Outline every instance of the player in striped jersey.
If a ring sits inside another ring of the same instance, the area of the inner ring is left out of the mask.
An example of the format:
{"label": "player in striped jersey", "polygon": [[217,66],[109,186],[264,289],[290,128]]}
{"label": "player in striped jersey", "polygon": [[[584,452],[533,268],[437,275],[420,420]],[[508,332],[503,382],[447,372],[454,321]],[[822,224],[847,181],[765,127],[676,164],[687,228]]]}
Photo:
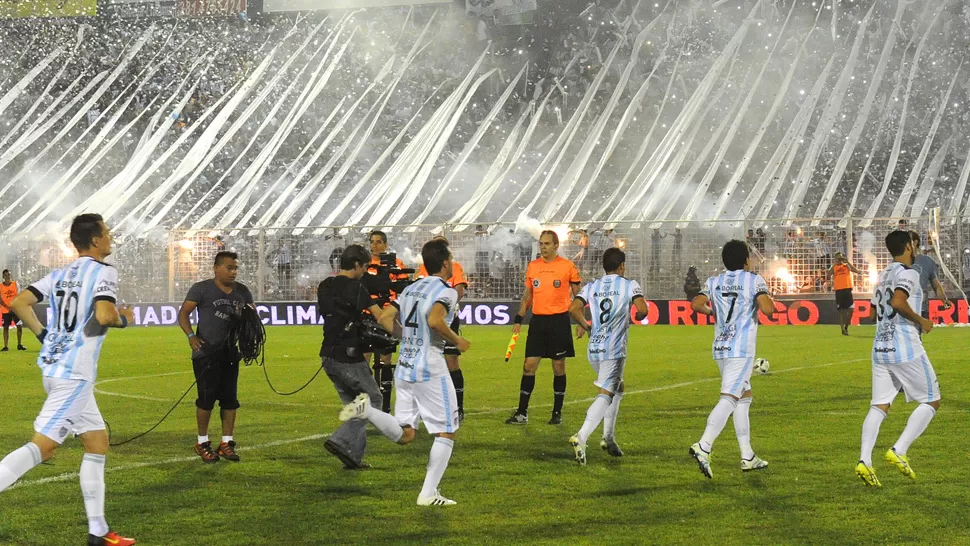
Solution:
{"label": "player in striped jersey", "polygon": [[708,279],[703,290],[692,302],[693,310],[716,317],[713,355],[722,376],[720,400],[709,416],[706,428],[699,442],[692,445],[689,452],[707,478],[713,477],[710,461],[712,445],[732,415],[741,454],[741,471],[764,469],[769,464],[756,456],[750,444],[749,411],[752,399],[750,379],[756,352],[756,341],[759,322],[758,311],[770,316],[775,312],[774,303],[769,294],[767,283],[760,275],[750,272],[749,248],[744,241],[731,240],[722,248],[722,260],[727,271]]}
{"label": "player in striped jersey", "polygon": [[[94,394],[99,355],[109,327],[125,328],[133,317],[130,309],[116,307],[117,270],[103,261],[111,252],[112,236],[99,214],[83,214],[73,220],[69,235],[80,256],[65,268],[52,271],[15,298],[10,307],[43,344],[37,363],[41,369],[47,398],[34,424],[35,433],[31,441],[0,461],[0,491],[7,489],[30,469],[53,457],[58,446],[73,432],[80,437],[85,450],[80,469],[80,482],[89,524],[88,545],[130,545],[136,542],[110,531],[105,519],[104,502],[105,493],[104,472],[109,440]],[[34,313],[32,305],[50,300],[50,317],[46,329]]]}
{"label": "player in striped jersey", "polygon": [[[585,467],[587,439],[602,421],[604,425],[603,437],[600,446],[612,456],[622,456],[622,452],[614,439],[615,426],[618,410],[624,391],[623,371],[625,367],[631,312],[631,307],[635,307],[637,321],[646,317],[648,311],[641,287],[636,281],[624,278],[625,266],[625,253],[616,247],[604,251],[602,262],[606,275],[586,285],[571,303],[570,316],[581,326],[576,337],[581,338],[585,331],[589,331],[588,359],[598,377],[594,383],[599,389],[598,395],[587,411],[586,420],[578,433],[569,439],[577,462]],[[584,314],[584,308],[588,305],[591,311],[592,321],[588,326]]]}
{"label": "player in striped jersey", "polygon": [[[351,418],[366,419],[391,440],[404,444],[413,440],[419,421],[423,421],[428,432],[436,437],[432,446],[425,480],[417,501],[417,505],[434,506],[457,504],[439,493],[438,486],[450,459],[459,422],[455,389],[450,377],[444,355],[445,344],[449,342],[465,353],[471,344],[449,328],[457,307],[457,292],[445,282],[452,276],[453,257],[446,241],[438,239],[427,242],[422,249],[422,257],[429,276],[407,287],[381,316],[381,325],[401,336],[400,349],[395,375],[397,393],[394,418],[372,407],[365,392],[340,412],[340,419],[345,421]],[[404,318],[403,325],[396,320],[399,315]]]}
{"label": "player in striped jersey", "polygon": [[921,333],[929,333],[933,326],[932,322],[920,316],[919,312],[924,296],[918,271],[911,269],[915,254],[915,246],[908,232],[897,230],[886,236],[886,245],[895,260],[880,273],[871,301],[870,318],[876,321],[877,326],[872,352],[872,394],[871,405],[863,425],[861,455],[855,472],[868,486],[881,486],[872,466],[872,451],[878,437],[879,429],[900,389],[904,391],[907,401],[919,401],[898,441],[884,455],[885,461],[893,465],[905,476],[915,480],[915,474],[910,465],[906,454],[909,446],[925,431],[940,405],[940,389],[933,366],[928,359],[921,341]]}

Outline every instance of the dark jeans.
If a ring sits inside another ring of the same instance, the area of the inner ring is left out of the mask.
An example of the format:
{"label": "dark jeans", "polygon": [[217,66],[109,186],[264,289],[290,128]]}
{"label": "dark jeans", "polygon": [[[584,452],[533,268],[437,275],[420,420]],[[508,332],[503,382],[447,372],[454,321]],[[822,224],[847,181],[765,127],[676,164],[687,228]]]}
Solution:
{"label": "dark jeans", "polygon": [[[382,397],[379,387],[367,362],[363,360],[351,363],[340,362],[328,357],[322,357],[323,368],[332,382],[341,400],[345,404],[352,402],[359,394],[366,393],[370,396],[371,406],[380,412],[382,405]],[[366,448],[366,421],[357,419],[351,419],[343,423],[329,438],[329,441],[345,449],[357,462],[361,462]]]}

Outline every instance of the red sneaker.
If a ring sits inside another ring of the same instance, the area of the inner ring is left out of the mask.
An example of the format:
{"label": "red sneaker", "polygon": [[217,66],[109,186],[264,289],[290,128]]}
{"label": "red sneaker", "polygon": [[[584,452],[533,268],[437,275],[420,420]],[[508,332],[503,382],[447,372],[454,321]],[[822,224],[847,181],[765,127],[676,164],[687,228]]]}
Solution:
{"label": "red sneaker", "polygon": [[234,449],[236,445],[235,441],[228,442],[221,442],[218,448],[217,455],[230,461],[237,462],[240,460]]}
{"label": "red sneaker", "polygon": [[219,462],[219,457],[212,449],[211,442],[206,442],[201,444],[197,443],[194,448],[196,453],[202,458],[203,462],[207,464]]}
{"label": "red sneaker", "polygon": [[130,546],[136,544],[136,540],[135,539],[123,537],[113,531],[109,531],[104,537],[98,537],[89,534],[88,539],[88,546]]}

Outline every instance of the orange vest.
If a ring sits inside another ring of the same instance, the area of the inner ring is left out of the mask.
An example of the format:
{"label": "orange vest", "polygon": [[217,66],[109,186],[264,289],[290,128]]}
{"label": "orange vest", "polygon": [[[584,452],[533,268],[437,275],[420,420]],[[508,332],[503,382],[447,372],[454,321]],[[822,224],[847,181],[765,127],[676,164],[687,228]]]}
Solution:
{"label": "orange vest", "polygon": [[834,290],[853,289],[853,275],[849,268],[846,264],[836,264],[833,266],[834,286]]}
{"label": "orange vest", "polygon": [[[11,281],[10,285],[0,283],[0,296],[2,296],[2,301],[10,302],[19,294],[19,288],[16,281]],[[5,314],[12,312],[0,302],[0,313]]]}

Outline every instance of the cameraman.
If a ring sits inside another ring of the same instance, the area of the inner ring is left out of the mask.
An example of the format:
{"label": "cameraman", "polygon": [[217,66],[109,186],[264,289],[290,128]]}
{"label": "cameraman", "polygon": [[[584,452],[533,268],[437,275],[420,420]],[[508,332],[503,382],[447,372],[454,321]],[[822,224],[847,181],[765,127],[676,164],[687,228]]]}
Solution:
{"label": "cameraman", "polygon": [[[338,274],[321,282],[318,291],[318,311],[324,318],[324,337],[320,354],[323,366],[344,404],[351,403],[360,393],[367,393],[374,408],[382,409],[382,393],[370,371],[365,351],[371,350],[360,336],[359,327],[362,315],[366,310],[378,321],[381,317],[382,311],[362,284],[361,279],[367,270],[372,255],[360,245],[347,246],[341,254]],[[362,460],[366,446],[365,422],[353,419],[342,424],[325,442],[325,448],[342,461],[347,469],[357,469],[369,467]]]}
{"label": "cameraman", "polygon": [[[381,255],[388,251],[387,234],[379,230],[373,230],[369,236],[371,258],[367,267],[367,274],[374,275],[387,274],[390,282],[409,280],[409,275],[404,273],[387,273],[387,268],[382,268]],[[393,384],[394,370],[392,363],[392,355],[396,350],[396,346],[391,348],[378,351],[381,362],[374,365],[374,378],[378,381],[383,399],[382,411],[390,414],[391,406],[391,396]],[[383,309],[388,307],[392,301],[396,300],[397,294],[392,290],[388,290],[387,293],[376,294],[372,293],[370,297],[374,300],[374,304]],[[396,259],[394,269],[401,270],[405,269],[405,265],[400,259]],[[371,360],[369,354],[367,360]]]}

